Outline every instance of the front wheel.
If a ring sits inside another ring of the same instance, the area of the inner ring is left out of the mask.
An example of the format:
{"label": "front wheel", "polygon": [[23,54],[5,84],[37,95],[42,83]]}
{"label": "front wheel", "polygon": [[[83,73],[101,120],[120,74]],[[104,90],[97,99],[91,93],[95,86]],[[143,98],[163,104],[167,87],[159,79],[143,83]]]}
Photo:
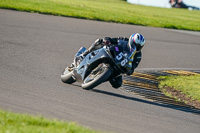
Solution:
{"label": "front wheel", "polygon": [[111,71],[109,67],[104,64],[101,64],[97,66],[85,79],[82,85],[82,88],[88,90],[93,88],[97,86],[108,79],[110,77],[111,73]]}
{"label": "front wheel", "polygon": [[65,69],[61,75],[61,78],[62,82],[70,84],[74,83],[76,81],[73,77],[73,70],[70,71],[68,67],[66,68]]}

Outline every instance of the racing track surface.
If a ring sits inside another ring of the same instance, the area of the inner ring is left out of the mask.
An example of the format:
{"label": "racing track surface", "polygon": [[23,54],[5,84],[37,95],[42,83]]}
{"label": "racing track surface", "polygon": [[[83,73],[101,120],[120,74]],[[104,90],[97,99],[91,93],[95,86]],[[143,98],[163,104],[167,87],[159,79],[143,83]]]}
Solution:
{"label": "racing track surface", "polygon": [[146,70],[172,68],[199,69],[200,63],[199,59],[200,55],[200,36],[199,32],[179,31],[166,29],[137,26],[93,21],[71,18],[61,17],[4,10],[0,10],[0,108],[22,113],[40,114],[46,117],[59,119],[69,121],[73,121],[96,130],[120,133],[140,133],[144,132],[153,133],[199,133],[200,129],[200,116],[195,114],[159,105],[144,98],[127,92],[121,89],[113,89],[107,82],[95,88],[94,91],[88,91],[81,89],[79,84],[69,85],[62,83],[60,79],[60,75],[65,66],[71,62],[76,51],[82,46],[88,47],[96,38],[107,36],[115,37],[116,36],[129,36],[135,32],[140,32],[146,37],[146,45],[143,50],[143,58],[138,70]]}

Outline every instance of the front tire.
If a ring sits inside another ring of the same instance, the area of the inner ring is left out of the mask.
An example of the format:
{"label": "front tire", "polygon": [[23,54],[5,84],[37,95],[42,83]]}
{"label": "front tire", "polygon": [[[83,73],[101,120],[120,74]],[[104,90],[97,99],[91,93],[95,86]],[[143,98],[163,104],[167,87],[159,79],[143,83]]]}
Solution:
{"label": "front tire", "polygon": [[[111,73],[111,71],[109,67],[104,64],[99,64],[101,65],[97,66],[98,67],[94,69],[85,79],[82,85],[82,88],[88,90],[89,90],[97,86],[108,79],[110,77]],[[97,68],[98,70],[96,73]]]}
{"label": "front tire", "polygon": [[73,77],[73,71],[69,71],[69,68],[68,67],[66,68],[65,69],[61,75],[61,78],[62,82],[69,84],[71,84],[75,82],[76,81]]}

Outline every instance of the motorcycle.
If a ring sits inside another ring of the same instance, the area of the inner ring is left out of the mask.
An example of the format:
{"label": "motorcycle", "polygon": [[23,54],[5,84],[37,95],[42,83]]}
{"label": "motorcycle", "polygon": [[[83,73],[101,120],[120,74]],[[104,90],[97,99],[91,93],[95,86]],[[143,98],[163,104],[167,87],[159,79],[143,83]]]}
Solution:
{"label": "motorcycle", "polygon": [[105,46],[88,54],[84,57],[83,58],[83,54],[86,50],[86,48],[82,47],[80,48],[78,52],[75,56],[74,62],[74,66],[72,67],[66,67],[61,75],[61,79],[63,83],[71,84],[77,81],[81,83],[82,88],[88,90],[93,88],[104,82],[109,81],[109,80],[127,72],[131,69],[132,65],[131,63],[136,52],[136,48],[132,48],[131,50],[127,50],[125,51],[122,46],[110,45],[112,46]]}

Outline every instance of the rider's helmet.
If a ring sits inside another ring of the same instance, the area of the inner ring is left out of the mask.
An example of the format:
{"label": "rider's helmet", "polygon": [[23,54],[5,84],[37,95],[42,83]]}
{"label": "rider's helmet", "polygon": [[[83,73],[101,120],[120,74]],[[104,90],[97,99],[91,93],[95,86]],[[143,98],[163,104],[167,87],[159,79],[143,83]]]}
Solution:
{"label": "rider's helmet", "polygon": [[141,50],[143,47],[145,43],[144,37],[140,34],[138,33],[134,33],[136,34],[132,34],[129,39],[128,46],[130,49],[135,47],[134,46],[135,44],[136,50],[137,51],[141,51]]}

